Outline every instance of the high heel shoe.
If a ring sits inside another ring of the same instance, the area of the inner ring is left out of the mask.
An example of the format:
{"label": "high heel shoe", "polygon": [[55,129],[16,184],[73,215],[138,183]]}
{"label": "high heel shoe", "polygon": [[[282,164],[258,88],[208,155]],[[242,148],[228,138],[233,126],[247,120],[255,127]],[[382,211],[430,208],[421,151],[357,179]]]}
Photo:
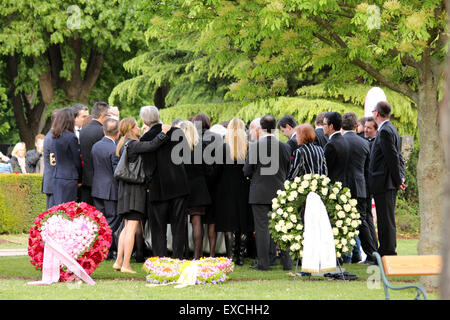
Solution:
{"label": "high heel shoe", "polygon": [[122,267],[115,263],[114,262],[113,268],[114,270],[119,271],[120,271]]}
{"label": "high heel shoe", "polygon": [[121,267],[120,272],[125,273],[129,273],[133,274],[137,273],[137,272],[131,269],[126,269],[128,268]]}

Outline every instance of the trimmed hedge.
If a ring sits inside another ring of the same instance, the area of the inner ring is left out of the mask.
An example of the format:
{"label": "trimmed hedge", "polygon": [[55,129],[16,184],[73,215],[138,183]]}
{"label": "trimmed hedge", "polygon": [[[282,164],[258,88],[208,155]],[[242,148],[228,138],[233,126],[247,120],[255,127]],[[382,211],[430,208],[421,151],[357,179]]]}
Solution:
{"label": "trimmed hedge", "polygon": [[35,218],[46,209],[46,195],[41,193],[42,174],[0,174],[0,233],[28,233],[29,229],[32,225]]}

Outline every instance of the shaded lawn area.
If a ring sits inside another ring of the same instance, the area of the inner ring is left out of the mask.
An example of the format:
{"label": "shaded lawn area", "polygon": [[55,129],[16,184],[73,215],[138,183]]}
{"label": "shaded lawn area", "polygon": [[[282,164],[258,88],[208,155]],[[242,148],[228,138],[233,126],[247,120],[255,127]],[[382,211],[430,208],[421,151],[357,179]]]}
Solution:
{"label": "shaded lawn area", "polygon": [[[249,268],[252,260],[247,259],[244,266],[236,266],[228,281],[220,285],[200,285],[178,289],[172,286],[146,287],[145,273],[142,269],[142,263],[133,263],[132,266],[138,273],[134,275],[120,273],[112,269],[113,261],[104,261],[91,276],[96,282],[96,286],[90,286],[83,283],[60,283],[49,286],[28,286],[27,282],[41,279],[41,271],[37,270],[30,264],[28,256],[16,256],[12,257],[0,257],[0,300],[7,300],[23,299],[28,300],[160,300],[337,300],[384,300],[384,292],[382,283],[373,281],[378,268],[359,264],[345,264],[344,267],[347,272],[358,275],[358,281],[337,281],[322,277],[299,277],[295,279],[278,265],[267,272],[253,270]],[[398,239],[398,253],[402,255],[417,254],[417,239]],[[415,289],[398,291],[390,291],[391,299],[410,300],[415,297]],[[419,283],[419,277],[397,277],[390,280],[397,285],[414,284]],[[439,299],[438,294],[429,294],[429,299]]]}

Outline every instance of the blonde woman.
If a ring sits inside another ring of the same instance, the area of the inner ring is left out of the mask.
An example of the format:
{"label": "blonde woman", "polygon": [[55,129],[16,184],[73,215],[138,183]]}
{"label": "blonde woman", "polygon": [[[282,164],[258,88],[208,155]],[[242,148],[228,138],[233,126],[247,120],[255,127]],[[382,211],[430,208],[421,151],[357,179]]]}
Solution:
{"label": "blonde woman", "polygon": [[[193,230],[194,250],[194,259],[199,259],[203,254],[203,235],[204,237],[202,218],[206,212],[206,206],[211,205],[211,198],[208,190],[207,181],[207,171],[206,164],[200,159],[194,159],[195,148],[204,148],[199,137],[197,130],[192,122],[188,121],[184,121],[180,123],[180,128],[184,133],[190,152],[191,157],[189,162],[184,164],[187,175],[190,192],[187,202],[187,212],[190,217]],[[199,160],[197,164],[194,160]],[[185,157],[183,158],[187,159],[190,157]]]}
{"label": "blonde woman", "polygon": [[[119,180],[117,212],[124,220],[124,227],[119,236],[117,258],[113,266],[114,270],[119,270],[126,273],[137,273],[130,267],[130,260],[134,245],[135,235],[138,227],[144,218],[145,210],[146,189],[144,184],[135,184]],[[157,149],[169,139],[166,133],[170,130],[170,126],[166,125],[162,125],[162,132],[157,135],[153,140],[145,142],[138,141],[140,136],[138,125],[135,118],[125,118],[119,122],[119,130],[121,137],[116,148],[116,154],[119,158],[122,154],[125,143],[127,144],[127,150],[128,162],[132,162],[136,161],[139,154],[155,151]]]}
{"label": "blonde woman", "polygon": [[14,172],[23,173],[27,173],[26,167],[26,163],[25,159],[26,155],[26,146],[24,142],[18,142],[14,147],[11,154],[10,164],[13,171]]}
{"label": "blonde woman", "polygon": [[248,204],[249,188],[249,181],[244,177],[243,168],[248,150],[248,139],[244,122],[237,118],[233,118],[229,123],[226,131],[223,149],[224,149],[224,163],[220,166],[218,176],[217,194],[214,202],[215,207],[216,231],[225,233],[225,238],[227,257],[232,258],[237,265],[243,265],[247,246],[247,234],[253,231],[253,223]]}

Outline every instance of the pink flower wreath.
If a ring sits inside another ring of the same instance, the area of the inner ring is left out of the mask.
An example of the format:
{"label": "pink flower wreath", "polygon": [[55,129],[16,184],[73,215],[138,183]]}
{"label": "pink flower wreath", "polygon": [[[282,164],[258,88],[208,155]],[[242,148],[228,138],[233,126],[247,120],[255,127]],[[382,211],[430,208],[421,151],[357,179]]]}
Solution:
{"label": "pink flower wreath", "polygon": [[[58,243],[83,267],[87,274],[91,274],[106,257],[112,242],[112,232],[103,214],[94,207],[83,202],[79,203],[73,201],[55,206],[40,214],[34,221],[34,226],[31,227],[29,237],[28,255],[31,257],[30,262],[38,269],[42,270],[45,240],[48,235]],[[60,266],[60,281],[72,281],[76,278],[74,274],[68,270],[65,266]]]}

